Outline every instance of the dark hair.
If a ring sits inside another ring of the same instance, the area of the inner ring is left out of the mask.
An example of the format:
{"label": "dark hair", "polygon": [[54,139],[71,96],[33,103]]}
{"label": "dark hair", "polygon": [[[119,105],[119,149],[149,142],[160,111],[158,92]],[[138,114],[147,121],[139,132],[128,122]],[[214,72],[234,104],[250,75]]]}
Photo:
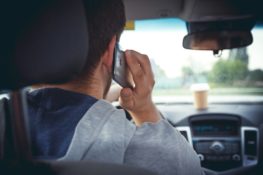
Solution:
{"label": "dark hair", "polygon": [[94,69],[97,65],[100,60],[99,60],[102,55],[106,50],[113,36],[117,34],[117,40],[118,40],[124,28],[126,20],[125,13],[124,5],[122,0],[84,0],[85,3],[88,23],[89,37],[89,51],[86,66],[85,64],[84,71],[85,73],[89,73],[91,74]]}

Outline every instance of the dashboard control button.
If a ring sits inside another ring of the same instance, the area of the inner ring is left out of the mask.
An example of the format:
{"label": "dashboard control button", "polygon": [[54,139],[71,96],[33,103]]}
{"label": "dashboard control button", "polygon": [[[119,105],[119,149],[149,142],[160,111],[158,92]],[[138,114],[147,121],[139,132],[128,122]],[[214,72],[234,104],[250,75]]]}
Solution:
{"label": "dashboard control button", "polygon": [[241,159],[240,155],[236,154],[235,153],[232,157],[233,160],[236,161],[240,161]]}
{"label": "dashboard control button", "polygon": [[221,142],[215,141],[215,143],[214,141],[210,147],[210,149],[217,153],[218,153],[222,152],[225,148],[223,144]]}
{"label": "dashboard control button", "polygon": [[204,161],[204,156],[202,154],[198,154],[199,159],[202,161]]}

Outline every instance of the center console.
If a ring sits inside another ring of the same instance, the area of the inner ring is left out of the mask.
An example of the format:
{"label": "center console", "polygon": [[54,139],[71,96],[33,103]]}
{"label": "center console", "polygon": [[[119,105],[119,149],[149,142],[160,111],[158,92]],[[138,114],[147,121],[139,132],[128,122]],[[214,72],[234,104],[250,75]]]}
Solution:
{"label": "center console", "polygon": [[183,134],[193,147],[197,153],[201,161],[202,166],[209,169],[217,171],[222,171],[238,167],[244,166],[248,166],[252,165],[257,164],[258,156],[258,132],[256,128],[250,127],[244,127],[241,125],[241,121],[238,116],[218,114],[210,114],[208,115],[193,116],[189,119],[189,123],[190,127],[177,127],[178,130]]}

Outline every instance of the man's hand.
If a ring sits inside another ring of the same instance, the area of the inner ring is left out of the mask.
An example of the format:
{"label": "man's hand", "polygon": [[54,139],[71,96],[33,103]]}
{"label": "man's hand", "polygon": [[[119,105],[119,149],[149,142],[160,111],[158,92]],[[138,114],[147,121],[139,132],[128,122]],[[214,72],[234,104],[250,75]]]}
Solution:
{"label": "man's hand", "polygon": [[120,99],[120,103],[122,107],[128,111],[131,115],[137,126],[141,125],[145,122],[152,122],[154,123],[159,121],[161,117],[159,113],[152,100],[152,92],[154,84],[155,83],[153,74],[148,56],[139,53],[134,51],[125,51],[125,55],[128,67],[130,71],[135,85],[133,89],[129,88],[125,88],[121,90]]}

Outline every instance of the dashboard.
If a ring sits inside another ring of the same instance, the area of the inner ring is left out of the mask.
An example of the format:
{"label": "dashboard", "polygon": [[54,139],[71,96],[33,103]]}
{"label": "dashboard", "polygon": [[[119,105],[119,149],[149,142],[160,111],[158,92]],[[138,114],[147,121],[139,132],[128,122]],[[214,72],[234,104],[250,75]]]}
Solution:
{"label": "dashboard", "polygon": [[193,104],[185,104],[159,104],[158,107],[163,116],[183,135],[199,156],[202,167],[218,174],[228,174],[225,172],[233,172],[229,174],[239,174],[234,172],[240,172],[256,166],[260,163],[263,157],[262,155],[263,115],[263,104],[259,103],[225,104],[211,104],[207,110],[198,110],[194,109]]}

